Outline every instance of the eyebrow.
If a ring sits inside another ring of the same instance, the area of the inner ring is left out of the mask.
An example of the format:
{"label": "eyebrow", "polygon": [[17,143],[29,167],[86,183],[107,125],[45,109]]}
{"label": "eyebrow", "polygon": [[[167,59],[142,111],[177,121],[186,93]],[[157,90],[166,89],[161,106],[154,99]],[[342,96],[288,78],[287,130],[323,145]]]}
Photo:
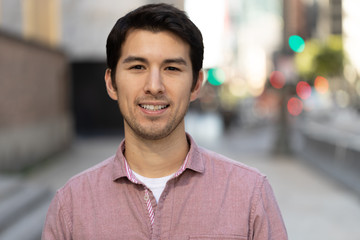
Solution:
{"label": "eyebrow", "polygon": [[187,66],[187,63],[184,59],[180,57],[181,58],[167,59],[164,61],[165,64],[169,64],[173,63],[182,65]]}
{"label": "eyebrow", "polygon": [[133,56],[130,56],[126,58],[121,62],[125,63],[129,63],[138,61],[139,62],[148,63],[148,59],[147,61],[145,58]]}
{"label": "eyebrow", "polygon": [[[133,56],[129,56],[122,61],[124,64],[134,62],[142,62],[146,64],[150,63],[149,62],[148,60],[142,57]],[[169,64],[173,63],[182,65],[187,66],[187,64],[186,60],[180,57],[178,58],[174,58],[166,59],[162,62],[165,64]]]}

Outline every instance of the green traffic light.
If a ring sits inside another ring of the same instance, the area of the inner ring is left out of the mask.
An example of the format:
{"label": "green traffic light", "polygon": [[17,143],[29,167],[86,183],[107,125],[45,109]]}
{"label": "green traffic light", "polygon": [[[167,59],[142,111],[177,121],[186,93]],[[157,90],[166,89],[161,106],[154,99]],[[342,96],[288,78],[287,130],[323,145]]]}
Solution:
{"label": "green traffic light", "polygon": [[218,86],[224,83],[226,78],[225,73],[222,69],[218,68],[212,68],[208,70],[208,77],[207,79],[209,83],[215,86]]}
{"label": "green traffic light", "polygon": [[299,36],[295,35],[293,35],[289,37],[289,45],[292,50],[296,52],[301,52],[303,51],[305,47],[305,43],[303,39]]}

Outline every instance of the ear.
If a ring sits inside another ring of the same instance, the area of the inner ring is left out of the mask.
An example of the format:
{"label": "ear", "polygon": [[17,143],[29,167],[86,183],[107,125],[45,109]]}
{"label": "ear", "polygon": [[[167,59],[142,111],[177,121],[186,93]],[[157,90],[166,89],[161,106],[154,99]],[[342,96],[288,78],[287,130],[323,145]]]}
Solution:
{"label": "ear", "polygon": [[200,70],[198,76],[197,82],[194,88],[191,93],[190,98],[190,100],[191,102],[196,100],[198,96],[200,91],[203,84],[204,78],[204,71],[202,70]]}
{"label": "ear", "polygon": [[109,95],[111,99],[116,100],[118,100],[117,91],[114,87],[112,83],[111,74],[111,69],[107,68],[105,73],[105,77],[104,77],[105,79],[106,87],[108,94]]}

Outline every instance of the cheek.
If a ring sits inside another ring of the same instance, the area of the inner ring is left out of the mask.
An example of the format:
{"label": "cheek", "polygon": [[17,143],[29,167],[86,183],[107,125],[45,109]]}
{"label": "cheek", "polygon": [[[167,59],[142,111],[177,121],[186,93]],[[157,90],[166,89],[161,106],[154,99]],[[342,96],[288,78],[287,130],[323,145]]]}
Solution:
{"label": "cheek", "polygon": [[119,101],[118,101],[120,105],[125,106],[126,106],[130,105],[131,99],[132,99],[130,95],[124,90],[126,89],[121,90],[123,91],[118,91],[118,97]]}
{"label": "cheek", "polygon": [[[133,95],[136,90],[137,92],[136,87],[138,87],[134,84],[130,84],[135,81],[128,80],[130,81],[117,81],[118,93],[119,96],[117,97],[124,99],[124,98],[126,99]],[[122,78],[125,79],[129,79],[127,78]]]}
{"label": "cheek", "polygon": [[190,90],[190,88],[178,87],[183,90],[181,91],[179,91],[178,94],[177,99],[178,97],[177,101],[183,105],[186,106],[189,104],[191,95]]}
{"label": "cheek", "polygon": [[124,84],[119,83],[121,84],[118,84],[118,102],[121,107],[125,110],[127,110],[124,108],[128,108],[133,107],[133,105],[135,101],[139,95],[140,91],[139,88],[140,87],[133,84],[131,85],[126,83]]}

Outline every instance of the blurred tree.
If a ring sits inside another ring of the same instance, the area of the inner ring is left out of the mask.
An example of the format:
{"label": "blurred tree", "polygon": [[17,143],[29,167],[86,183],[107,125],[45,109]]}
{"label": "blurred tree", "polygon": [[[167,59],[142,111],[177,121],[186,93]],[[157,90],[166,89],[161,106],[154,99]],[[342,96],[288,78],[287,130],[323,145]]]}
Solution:
{"label": "blurred tree", "polygon": [[356,90],[356,86],[355,81],[345,81],[344,70],[346,64],[349,65],[347,62],[343,47],[342,36],[338,35],[332,35],[325,42],[315,39],[308,40],[304,51],[295,55],[295,65],[298,71],[299,77],[313,85],[315,80],[318,76],[324,77],[329,80],[330,92],[335,95],[333,99],[335,99],[336,91],[340,90],[346,92],[349,96],[350,103],[348,105],[360,111],[359,96]]}
{"label": "blurred tree", "polygon": [[317,76],[329,77],[330,78],[342,76],[343,72],[344,64],[344,54],[342,41],[342,37],[337,35],[333,35],[328,38],[326,42],[321,42],[317,39],[313,39],[306,41],[306,46],[303,52],[295,54],[295,64],[298,71],[300,77],[304,80],[312,84]]}

